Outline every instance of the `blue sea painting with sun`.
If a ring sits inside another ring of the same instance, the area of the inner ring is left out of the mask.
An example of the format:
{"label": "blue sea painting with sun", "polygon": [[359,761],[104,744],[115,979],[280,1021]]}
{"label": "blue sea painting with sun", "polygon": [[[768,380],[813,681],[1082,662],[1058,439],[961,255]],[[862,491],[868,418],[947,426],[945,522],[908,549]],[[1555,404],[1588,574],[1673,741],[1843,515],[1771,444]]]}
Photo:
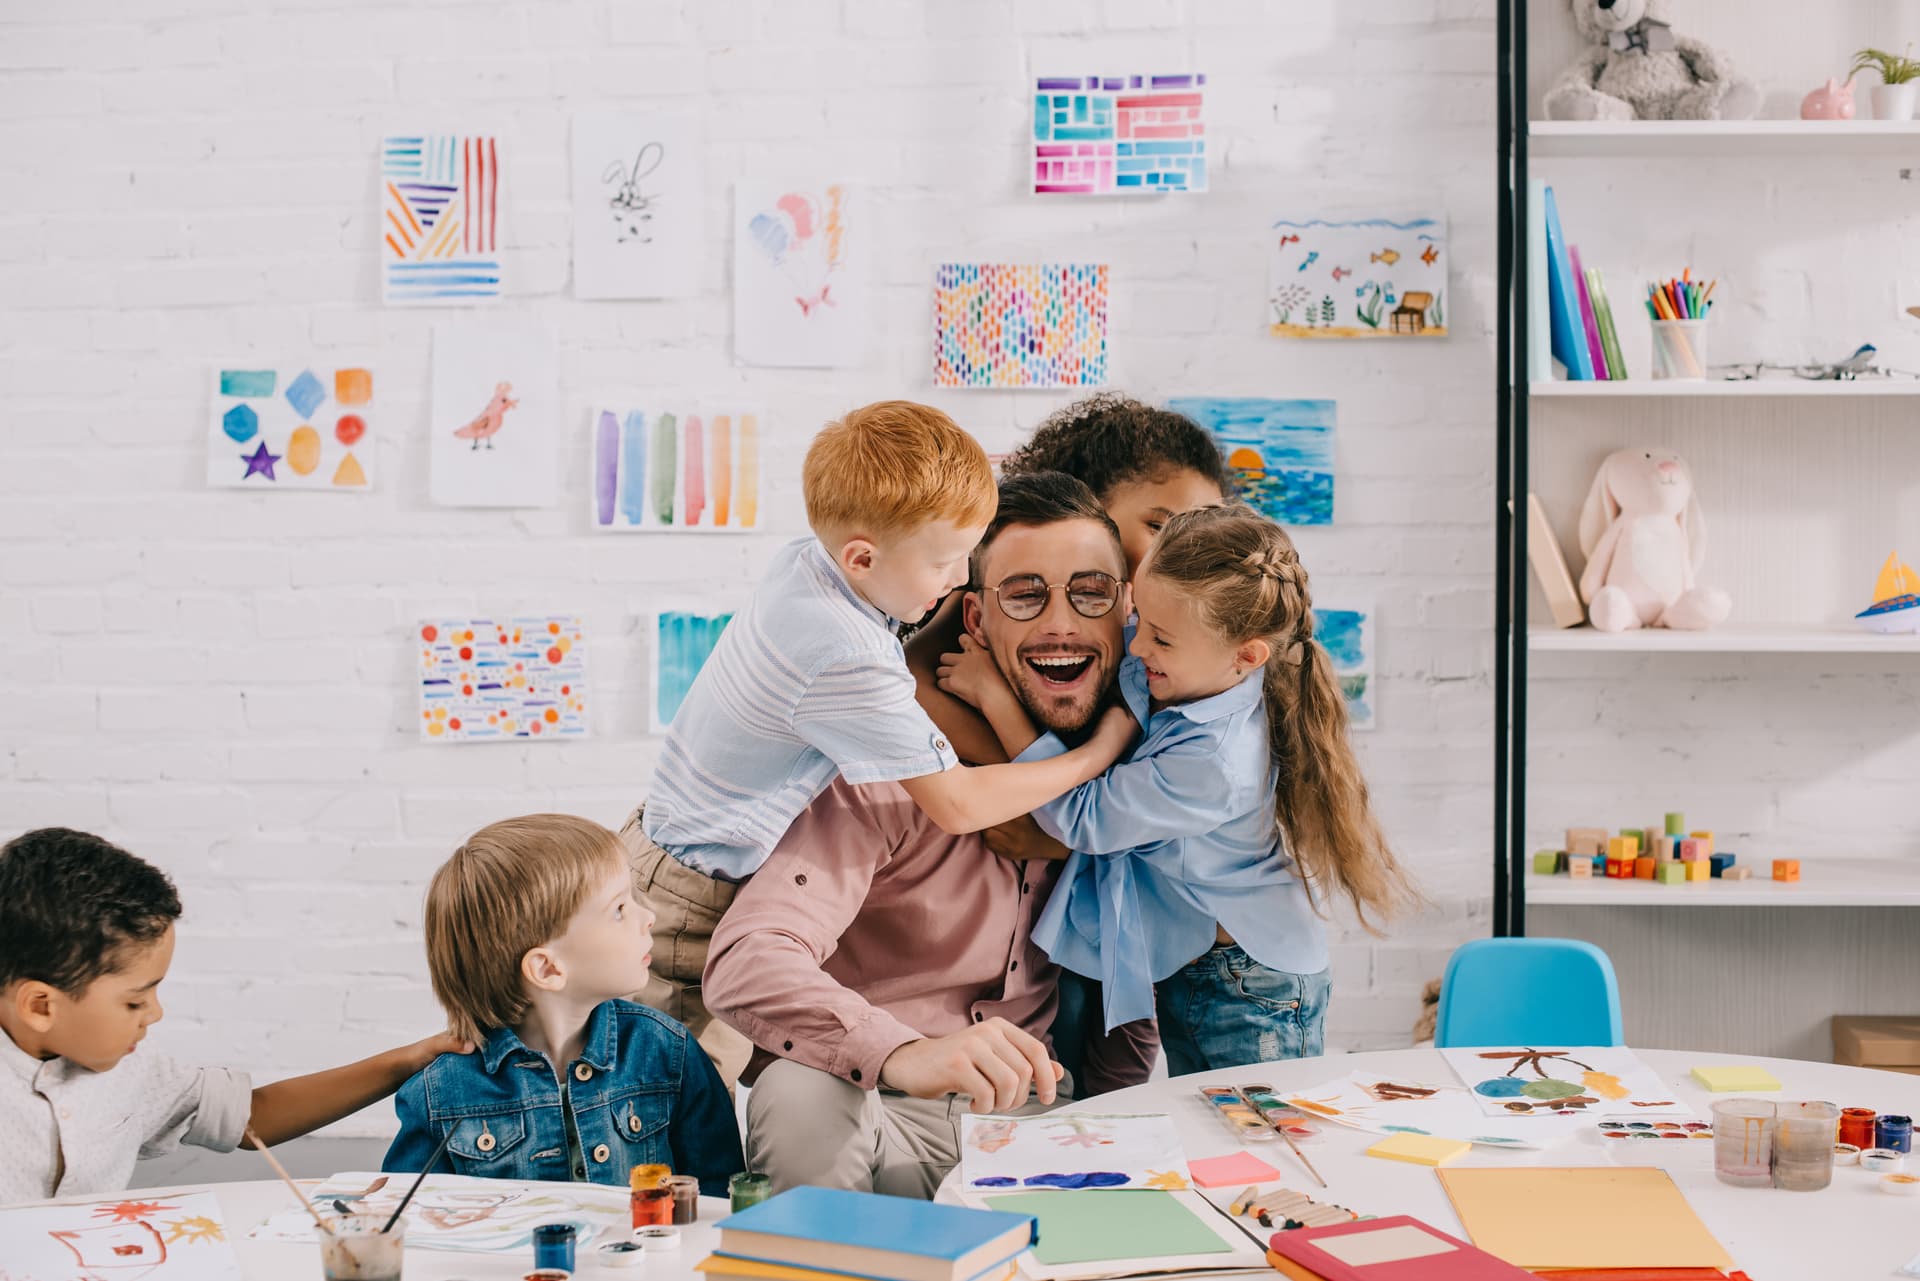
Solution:
{"label": "blue sea painting with sun", "polygon": [[1333,522],[1335,480],[1333,450],[1336,410],[1335,401],[1246,397],[1183,397],[1170,400],[1169,408],[1194,420],[1213,434],[1225,455],[1240,498],[1283,526],[1326,525]]}

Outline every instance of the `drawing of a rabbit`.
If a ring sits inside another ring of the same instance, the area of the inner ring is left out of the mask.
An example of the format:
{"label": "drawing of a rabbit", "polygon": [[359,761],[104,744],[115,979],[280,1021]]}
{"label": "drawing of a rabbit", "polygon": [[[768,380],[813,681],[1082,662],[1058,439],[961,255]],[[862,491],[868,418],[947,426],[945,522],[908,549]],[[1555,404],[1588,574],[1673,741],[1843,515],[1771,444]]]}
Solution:
{"label": "drawing of a rabbit", "polygon": [[652,207],[660,201],[659,195],[648,197],[640,188],[640,180],[657,170],[664,159],[664,146],[658,142],[649,142],[639,150],[630,171],[617,160],[603,172],[602,184],[617,184],[609,201],[609,212],[614,221],[617,243],[650,243],[652,237],[650,225],[653,218]]}

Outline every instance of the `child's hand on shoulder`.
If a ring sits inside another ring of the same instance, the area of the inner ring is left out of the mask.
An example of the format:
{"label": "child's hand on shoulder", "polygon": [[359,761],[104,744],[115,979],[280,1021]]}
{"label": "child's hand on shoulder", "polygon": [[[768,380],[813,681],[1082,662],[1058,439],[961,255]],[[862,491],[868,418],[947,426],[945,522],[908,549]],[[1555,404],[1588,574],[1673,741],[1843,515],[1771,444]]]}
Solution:
{"label": "child's hand on shoulder", "polygon": [[406,1048],[407,1053],[414,1062],[414,1071],[422,1070],[443,1054],[471,1054],[477,1049],[473,1042],[458,1038],[447,1032],[441,1032],[423,1039]]}
{"label": "child's hand on shoulder", "polygon": [[990,652],[970,635],[963,634],[959,639],[960,652],[943,654],[940,659],[936,677],[938,687],[945,692],[966,702],[977,709],[983,708],[985,701],[996,693],[1007,689],[1005,681]]}
{"label": "child's hand on shoulder", "polygon": [[1133,741],[1140,727],[1126,706],[1116,704],[1106,708],[1088,744],[1096,756],[1104,757],[1108,766],[1117,760]]}

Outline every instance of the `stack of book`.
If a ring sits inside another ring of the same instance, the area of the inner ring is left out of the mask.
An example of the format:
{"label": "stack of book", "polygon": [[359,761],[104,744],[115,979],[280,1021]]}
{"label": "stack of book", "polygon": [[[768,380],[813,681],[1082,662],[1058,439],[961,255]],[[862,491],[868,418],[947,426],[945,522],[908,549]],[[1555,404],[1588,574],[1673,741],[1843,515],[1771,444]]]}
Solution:
{"label": "stack of book", "polygon": [[1569,380],[1623,380],[1629,377],[1618,339],[1610,303],[1600,270],[1582,267],[1578,249],[1566,240],[1552,187],[1534,179],[1529,192],[1529,378],[1540,382],[1551,377],[1551,360],[1561,363]]}
{"label": "stack of book", "polygon": [[1037,1221],[1032,1217],[892,1197],[803,1186],[789,1190],[718,1222],[720,1247],[694,1267],[709,1278],[756,1278],[762,1281],[846,1281],[850,1277],[887,1281],[1006,1281],[1014,1275],[1016,1258],[1037,1240]]}

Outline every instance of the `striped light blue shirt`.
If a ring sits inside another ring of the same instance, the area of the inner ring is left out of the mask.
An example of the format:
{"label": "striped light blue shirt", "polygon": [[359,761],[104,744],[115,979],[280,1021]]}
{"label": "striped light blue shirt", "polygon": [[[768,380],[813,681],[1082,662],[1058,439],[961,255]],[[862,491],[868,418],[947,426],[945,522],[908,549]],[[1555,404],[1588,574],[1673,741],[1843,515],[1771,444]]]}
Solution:
{"label": "striped light blue shirt", "polygon": [[747,607],[731,620],[676,713],[644,810],[645,833],[683,864],[710,877],[739,881],[759,869],[794,819],[839,775],[856,784],[893,781],[937,773],[959,764],[956,755],[915,699],[916,686],[890,618],[856,594],[818,540],[809,536],[782,549]]}
{"label": "striped light blue shirt", "polygon": [[[1074,850],[1033,932],[1033,939],[1061,966],[1104,981],[1107,1029],[1154,1014],[1153,985],[1210,950],[1217,922],[1260,964],[1291,973],[1316,974],[1329,964],[1324,925],[1275,827],[1274,783],[1260,670],[1219,695],[1151,712],[1143,663],[1130,655],[1121,666],[1120,691],[1145,732],[1128,755],[1103,776],[1034,811],[1039,826]],[[1043,759],[1066,750],[1050,733],[1037,740],[1018,760]]]}

